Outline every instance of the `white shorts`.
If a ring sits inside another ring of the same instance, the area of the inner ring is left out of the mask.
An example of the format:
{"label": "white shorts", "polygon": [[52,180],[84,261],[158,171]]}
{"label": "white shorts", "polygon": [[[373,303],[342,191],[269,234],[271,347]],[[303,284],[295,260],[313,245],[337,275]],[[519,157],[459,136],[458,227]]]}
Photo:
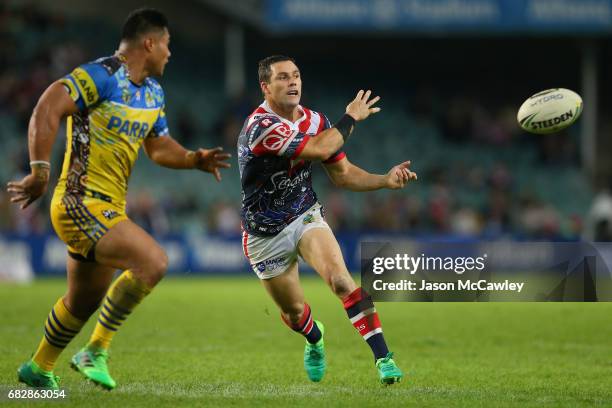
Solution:
{"label": "white shorts", "polygon": [[269,237],[263,237],[252,235],[243,230],[243,251],[249,262],[253,270],[260,279],[270,279],[283,273],[298,259],[298,244],[301,238],[306,231],[316,228],[330,228],[322,216],[322,209],[321,204],[317,203],[308,210],[283,229],[279,234]]}

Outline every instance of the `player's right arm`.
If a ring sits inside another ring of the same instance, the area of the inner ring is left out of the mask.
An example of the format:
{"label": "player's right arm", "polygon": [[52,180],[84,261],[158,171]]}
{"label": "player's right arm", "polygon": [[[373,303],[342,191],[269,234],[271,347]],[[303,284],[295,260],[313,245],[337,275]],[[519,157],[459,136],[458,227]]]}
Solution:
{"label": "player's right arm", "polygon": [[315,138],[309,138],[302,149],[297,158],[312,161],[324,161],[328,159],[335,153],[339,151],[353,131],[355,122],[364,120],[371,114],[379,112],[381,108],[373,106],[381,99],[377,96],[371,99],[371,90],[366,91],[360,90],[357,94],[354,100],[349,103],[346,108],[346,114],[332,127],[320,133]]}
{"label": "player's right arm", "polygon": [[11,202],[22,203],[21,208],[25,208],[46,192],[49,179],[50,167],[50,159],[52,148],[61,120],[65,117],[77,112],[78,108],[75,102],[70,96],[66,87],[62,82],[56,81],[45,90],[34,109],[29,122],[28,133],[28,143],[31,166],[31,173],[19,181],[9,182],[7,190],[11,196]]}
{"label": "player's right arm", "polygon": [[11,202],[22,202],[21,208],[25,208],[46,192],[50,170],[50,159],[52,148],[61,120],[65,117],[93,107],[107,98],[112,88],[111,74],[99,63],[88,63],[75,68],[71,73],[50,85],[42,95],[33,111],[28,128],[28,139],[31,173],[21,180],[8,183],[7,190],[11,196]]}

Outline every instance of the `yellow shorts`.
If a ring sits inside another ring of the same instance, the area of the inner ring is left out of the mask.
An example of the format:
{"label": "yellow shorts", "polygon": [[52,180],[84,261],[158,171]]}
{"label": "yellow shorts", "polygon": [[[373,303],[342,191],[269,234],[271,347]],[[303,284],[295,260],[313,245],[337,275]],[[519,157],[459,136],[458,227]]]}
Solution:
{"label": "yellow shorts", "polygon": [[103,237],[108,230],[118,223],[126,219],[125,208],[96,198],[58,195],[52,198],[50,212],[52,224],[59,238],[67,245],[69,254],[74,258],[80,260],[95,261],[94,252],[96,243]]}

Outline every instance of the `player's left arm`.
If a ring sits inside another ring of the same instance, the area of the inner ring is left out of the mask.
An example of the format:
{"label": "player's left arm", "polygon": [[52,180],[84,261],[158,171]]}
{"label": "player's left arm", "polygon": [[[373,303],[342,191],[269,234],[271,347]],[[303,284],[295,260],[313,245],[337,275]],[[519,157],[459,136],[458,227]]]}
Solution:
{"label": "player's left arm", "polygon": [[228,153],[224,153],[222,148],[218,147],[211,149],[200,148],[194,151],[188,150],[179,143],[168,134],[159,136],[149,137],[145,138],[144,147],[145,151],[151,160],[161,166],[174,169],[197,169],[207,172],[212,173],[219,182],[221,179],[220,169],[232,167],[227,161],[232,156]]}
{"label": "player's left arm", "polygon": [[387,188],[388,189],[397,189],[404,188],[411,180],[417,180],[417,174],[411,171],[409,167],[411,162],[407,161],[393,167],[385,174],[372,174],[353,164],[344,156],[342,159],[324,166],[328,175],[335,186],[347,189],[353,191],[369,191]]}

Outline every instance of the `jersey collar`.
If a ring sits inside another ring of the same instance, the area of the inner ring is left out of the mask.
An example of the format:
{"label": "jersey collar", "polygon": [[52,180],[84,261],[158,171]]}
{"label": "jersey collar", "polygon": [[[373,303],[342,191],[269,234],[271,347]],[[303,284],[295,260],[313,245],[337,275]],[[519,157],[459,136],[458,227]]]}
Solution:
{"label": "jersey collar", "polygon": [[268,113],[274,115],[280,119],[283,123],[287,124],[293,128],[298,128],[300,124],[308,117],[304,109],[301,105],[298,105],[298,109],[302,114],[300,118],[294,122],[292,122],[280,116],[273,111],[265,99],[264,102],[259,106],[262,108]]}

